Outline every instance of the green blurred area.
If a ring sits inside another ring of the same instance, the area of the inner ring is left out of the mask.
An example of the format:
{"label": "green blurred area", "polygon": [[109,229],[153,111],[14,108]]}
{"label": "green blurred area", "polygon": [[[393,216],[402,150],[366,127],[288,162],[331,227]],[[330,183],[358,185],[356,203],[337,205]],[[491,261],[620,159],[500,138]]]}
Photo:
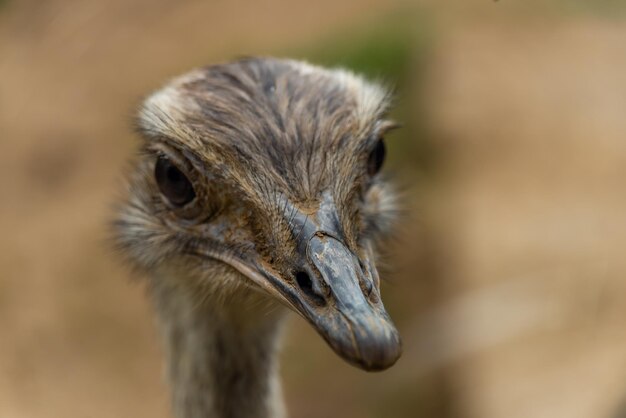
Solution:
{"label": "green blurred area", "polygon": [[394,100],[389,118],[401,124],[401,129],[395,130],[389,134],[388,159],[387,166],[396,171],[405,171],[405,176],[420,179],[435,167],[435,151],[431,143],[430,133],[426,115],[424,97],[420,92],[423,90],[430,57],[436,37],[434,23],[428,13],[418,8],[413,7],[395,11],[364,25],[347,27],[339,32],[324,36],[321,40],[310,46],[287,52],[285,55],[307,60],[322,66],[346,68],[382,84],[392,91]]}
{"label": "green blurred area", "polygon": [[580,0],[557,0],[553,6],[553,10],[557,13],[582,14],[595,15],[602,17],[615,18],[623,17],[626,12],[626,1],[620,0],[596,0],[592,1]]}

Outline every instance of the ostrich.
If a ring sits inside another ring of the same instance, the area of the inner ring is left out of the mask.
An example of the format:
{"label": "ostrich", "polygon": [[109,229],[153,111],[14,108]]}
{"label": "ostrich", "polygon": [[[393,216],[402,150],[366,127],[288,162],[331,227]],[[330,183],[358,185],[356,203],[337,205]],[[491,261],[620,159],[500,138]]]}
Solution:
{"label": "ostrich", "polygon": [[127,193],[114,224],[116,242],[132,263],[145,271],[164,342],[173,411],[177,418],[272,418],[285,416],[277,370],[277,351],[285,312],[293,310],[311,324],[337,354],[350,363],[370,372],[392,366],[401,354],[400,338],[382,304],[375,261],[375,244],[388,228],[394,211],[393,196],[379,174],[385,155],[384,135],[394,124],[384,118],[390,99],[385,89],[343,69],[328,70],[298,61],[267,58],[247,58],[235,62],[198,69],[177,78],[145,99],[136,120],[143,148],[129,177]]}

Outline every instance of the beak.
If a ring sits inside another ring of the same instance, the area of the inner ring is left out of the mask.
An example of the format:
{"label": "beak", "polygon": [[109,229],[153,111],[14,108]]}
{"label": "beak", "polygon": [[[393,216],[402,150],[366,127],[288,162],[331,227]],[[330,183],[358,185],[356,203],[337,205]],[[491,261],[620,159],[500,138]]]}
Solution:
{"label": "beak", "polygon": [[393,365],[401,354],[401,341],[398,333],[385,310],[380,297],[378,275],[371,259],[371,252],[363,259],[359,259],[338,236],[333,226],[338,225],[333,202],[329,204],[323,204],[315,217],[308,216],[299,213],[291,219],[302,224],[294,238],[297,240],[300,270],[294,274],[294,280],[286,280],[263,264],[257,264],[256,268],[266,279],[266,289],[276,293],[301,315],[310,322],[336,353],[351,364],[369,371],[383,370]]}
{"label": "beak", "polygon": [[401,354],[401,342],[397,331],[385,310],[378,293],[378,286],[373,283],[373,276],[359,266],[368,264],[371,269],[371,263],[361,263],[344,244],[334,237],[317,233],[308,242],[309,257],[319,274],[314,280],[321,280],[327,291],[325,295],[326,306],[314,307],[309,304],[303,304],[303,313],[312,323],[333,349],[347,361],[369,371],[386,369],[394,364]]}

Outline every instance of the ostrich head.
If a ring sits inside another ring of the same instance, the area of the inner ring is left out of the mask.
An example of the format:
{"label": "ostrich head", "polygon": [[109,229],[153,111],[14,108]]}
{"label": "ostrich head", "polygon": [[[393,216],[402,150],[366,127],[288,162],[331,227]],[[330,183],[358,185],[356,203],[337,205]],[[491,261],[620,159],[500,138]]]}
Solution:
{"label": "ostrich head", "polygon": [[213,303],[231,311],[246,312],[249,304],[286,305],[306,319],[342,358],[368,371],[389,368],[400,355],[400,339],[382,304],[375,261],[376,241],[387,228],[393,211],[392,196],[379,174],[385,154],[383,136],[393,125],[384,119],[389,97],[382,87],[369,83],[345,70],[328,70],[295,61],[271,59],[246,59],[232,63],[199,69],[174,80],[145,100],[137,121],[144,145],[130,181],[129,193],[116,224],[118,241],[133,262],[152,273],[153,282],[174,276],[177,285],[199,295],[198,303]]}

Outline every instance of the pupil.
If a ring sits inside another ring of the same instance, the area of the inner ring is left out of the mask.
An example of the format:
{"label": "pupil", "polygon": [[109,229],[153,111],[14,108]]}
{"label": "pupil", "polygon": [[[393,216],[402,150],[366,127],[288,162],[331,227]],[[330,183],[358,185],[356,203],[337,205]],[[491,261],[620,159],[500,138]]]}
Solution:
{"label": "pupil", "polygon": [[382,167],[385,157],[386,152],[384,143],[383,139],[379,139],[375,149],[371,153],[369,157],[368,166],[368,171],[370,175],[374,175],[378,173]]}
{"label": "pupil", "polygon": [[178,169],[173,166],[170,166],[168,172],[168,180],[174,183],[179,183],[182,179],[182,174]]}
{"label": "pupil", "polygon": [[155,167],[155,177],[160,191],[171,203],[177,206],[182,206],[189,202],[195,198],[195,193],[191,184],[187,178],[170,160],[162,156],[157,159]]}

